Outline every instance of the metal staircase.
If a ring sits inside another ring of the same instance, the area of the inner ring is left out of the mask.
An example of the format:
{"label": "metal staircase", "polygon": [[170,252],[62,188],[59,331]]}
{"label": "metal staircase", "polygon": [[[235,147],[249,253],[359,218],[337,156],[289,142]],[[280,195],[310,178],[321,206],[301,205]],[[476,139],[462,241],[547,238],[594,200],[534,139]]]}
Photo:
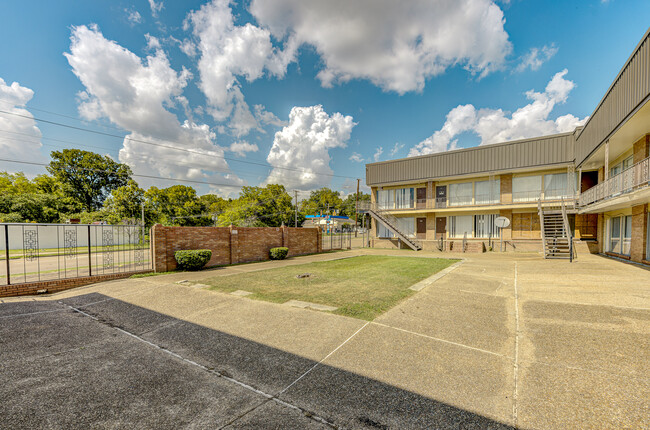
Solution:
{"label": "metal staircase", "polygon": [[572,261],[574,257],[573,240],[569,223],[565,204],[563,200],[560,207],[554,206],[549,206],[543,207],[540,200],[538,200],[538,212],[540,219],[541,235],[543,246],[543,250],[545,259],[567,259]]}
{"label": "metal staircase", "polygon": [[382,224],[398,238],[413,250],[418,251],[422,249],[420,242],[402,232],[398,227],[398,219],[387,210],[381,209],[377,203],[367,202],[359,202],[359,212],[364,212],[370,214],[371,217]]}

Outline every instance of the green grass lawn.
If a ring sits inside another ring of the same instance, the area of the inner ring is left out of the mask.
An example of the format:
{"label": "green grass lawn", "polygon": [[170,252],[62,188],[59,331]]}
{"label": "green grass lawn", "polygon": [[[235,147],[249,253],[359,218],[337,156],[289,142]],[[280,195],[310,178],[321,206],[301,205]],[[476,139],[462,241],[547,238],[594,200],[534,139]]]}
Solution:
{"label": "green grass lawn", "polygon": [[[207,278],[200,282],[211,286],[209,289],[224,292],[232,292],[236,290],[244,290],[254,293],[249,298],[281,303],[294,299],[338,307],[334,313],[366,320],[372,320],[404,299],[415,293],[409,287],[456,262],[456,260],[409,257],[375,256],[360,256],[345,259],[278,268],[243,274]],[[306,272],[312,275],[306,278],[295,277]]]}

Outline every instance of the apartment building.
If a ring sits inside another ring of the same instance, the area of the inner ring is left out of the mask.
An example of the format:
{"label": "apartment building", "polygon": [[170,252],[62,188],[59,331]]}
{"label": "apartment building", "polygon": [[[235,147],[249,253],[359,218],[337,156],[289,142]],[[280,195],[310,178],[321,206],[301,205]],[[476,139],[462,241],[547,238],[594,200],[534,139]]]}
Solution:
{"label": "apartment building", "polygon": [[[498,248],[502,237],[506,250],[543,251],[546,257],[567,257],[574,254],[576,248],[650,264],[649,202],[650,196],[650,29],[632,53],[585,125],[571,132],[370,164],[366,164],[366,183],[372,190],[371,203],[364,208],[372,217],[372,247],[410,247],[414,249],[480,251]],[[509,226],[500,229],[495,220],[500,217],[508,218]]]}

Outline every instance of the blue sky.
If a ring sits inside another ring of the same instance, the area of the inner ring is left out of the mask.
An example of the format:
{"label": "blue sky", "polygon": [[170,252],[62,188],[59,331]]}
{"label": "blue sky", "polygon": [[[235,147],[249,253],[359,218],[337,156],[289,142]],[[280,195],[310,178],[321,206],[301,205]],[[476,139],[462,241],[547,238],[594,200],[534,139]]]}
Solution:
{"label": "blue sky", "polygon": [[[293,0],[228,1],[30,2],[7,0],[0,15],[0,38],[4,41],[0,63],[0,109],[20,116],[0,113],[0,148],[5,158],[47,163],[49,151],[69,147],[93,150],[130,164],[136,174],[210,183],[196,186],[200,192],[237,193],[237,186],[278,182],[303,192],[327,185],[348,193],[365,173],[364,163],[571,130],[589,116],[647,28],[650,2],[613,0],[551,1],[515,0],[412,1],[406,9],[400,2],[372,0],[318,2]],[[32,120],[29,116],[116,135],[112,138]],[[0,170],[39,172],[39,167],[0,161]],[[176,182],[140,177],[141,185],[167,186]]]}

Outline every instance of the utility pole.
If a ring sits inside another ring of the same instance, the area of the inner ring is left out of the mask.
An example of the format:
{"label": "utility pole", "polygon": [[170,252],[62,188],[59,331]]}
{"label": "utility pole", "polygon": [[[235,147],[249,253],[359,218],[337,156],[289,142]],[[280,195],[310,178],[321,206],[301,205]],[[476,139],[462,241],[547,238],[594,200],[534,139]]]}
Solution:
{"label": "utility pole", "polygon": [[295,198],[295,227],[297,227],[298,209],[298,190],[294,190]]}
{"label": "utility pole", "polygon": [[357,179],[357,185],[355,203],[355,239],[358,235],[358,211],[359,193],[359,189],[360,179]]}

